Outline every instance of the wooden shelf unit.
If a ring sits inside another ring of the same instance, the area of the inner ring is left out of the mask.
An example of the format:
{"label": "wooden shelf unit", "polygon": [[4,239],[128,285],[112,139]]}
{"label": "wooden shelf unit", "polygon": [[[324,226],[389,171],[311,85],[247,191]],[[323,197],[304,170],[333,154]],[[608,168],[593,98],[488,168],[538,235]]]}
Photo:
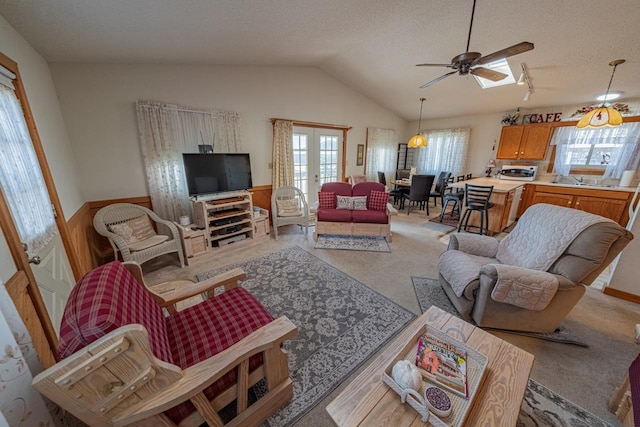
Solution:
{"label": "wooden shelf unit", "polygon": [[250,192],[243,191],[213,196],[193,202],[195,222],[198,227],[204,227],[211,248],[223,247],[229,244],[248,239],[254,239],[255,229],[253,214],[252,196]]}

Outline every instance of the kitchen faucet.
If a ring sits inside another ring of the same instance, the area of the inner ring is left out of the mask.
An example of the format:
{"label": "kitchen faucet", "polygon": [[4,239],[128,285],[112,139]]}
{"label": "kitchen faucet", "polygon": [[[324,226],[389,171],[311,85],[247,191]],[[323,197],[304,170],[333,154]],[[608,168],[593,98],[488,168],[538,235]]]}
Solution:
{"label": "kitchen faucet", "polygon": [[568,176],[572,178],[578,182],[576,183],[582,184],[584,183],[583,176],[580,176],[580,178],[576,178],[575,176],[571,175]]}

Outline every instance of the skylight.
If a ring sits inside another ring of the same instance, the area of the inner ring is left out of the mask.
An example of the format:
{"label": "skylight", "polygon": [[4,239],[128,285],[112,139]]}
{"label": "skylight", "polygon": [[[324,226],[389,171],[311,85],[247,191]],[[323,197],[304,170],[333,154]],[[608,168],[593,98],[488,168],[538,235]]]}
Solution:
{"label": "skylight", "polygon": [[483,89],[501,86],[516,83],[516,81],[507,62],[505,58],[486,64],[482,67],[497,71],[507,75],[507,77],[501,80],[495,82],[490,80],[479,77],[474,75],[474,77],[478,83]]}

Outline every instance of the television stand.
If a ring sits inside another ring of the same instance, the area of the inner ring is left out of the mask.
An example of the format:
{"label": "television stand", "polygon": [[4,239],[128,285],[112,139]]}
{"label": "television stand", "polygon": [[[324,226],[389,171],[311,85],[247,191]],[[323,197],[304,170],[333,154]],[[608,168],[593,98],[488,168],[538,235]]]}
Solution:
{"label": "television stand", "polygon": [[193,202],[195,221],[196,226],[204,228],[211,248],[223,248],[238,242],[249,239],[254,239],[255,228],[253,211],[252,194],[247,191],[240,191],[208,196]]}

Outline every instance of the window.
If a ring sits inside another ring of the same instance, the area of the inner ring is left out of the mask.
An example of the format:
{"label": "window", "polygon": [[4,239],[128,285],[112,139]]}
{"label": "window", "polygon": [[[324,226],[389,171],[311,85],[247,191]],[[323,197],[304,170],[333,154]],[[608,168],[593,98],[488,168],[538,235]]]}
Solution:
{"label": "window", "polygon": [[515,79],[508,64],[507,60],[503,58],[499,60],[483,65],[483,68],[485,68],[502,73],[508,75],[505,78],[497,81],[494,81],[480,77],[475,75],[473,76],[481,87],[484,89],[489,88],[516,83]]}
{"label": "window", "polygon": [[308,169],[309,169],[307,152],[308,142],[308,135],[301,133],[293,133],[293,149],[294,171],[294,186],[298,188],[307,196],[308,194]]}
{"label": "window", "polygon": [[27,245],[30,256],[38,253],[54,237],[57,232],[53,211],[42,172],[38,166],[38,161],[19,100],[11,87],[0,84],[0,160],[0,183],[21,239]]}
{"label": "window", "polygon": [[640,123],[626,123],[620,126],[612,128],[588,129],[580,129],[570,126],[556,128],[550,144],[556,146],[556,151],[553,172],[566,176],[577,169],[584,170],[592,170],[594,174],[601,174],[606,178],[620,179],[623,170],[633,170],[637,169],[640,153],[638,147],[638,142],[640,138]]}
{"label": "window", "polygon": [[423,132],[428,144],[426,148],[421,148],[417,149],[418,157],[416,166],[419,173],[437,174],[441,171],[449,171],[454,175],[465,174],[466,163],[470,133],[470,128],[458,128],[454,129],[434,130]]}

